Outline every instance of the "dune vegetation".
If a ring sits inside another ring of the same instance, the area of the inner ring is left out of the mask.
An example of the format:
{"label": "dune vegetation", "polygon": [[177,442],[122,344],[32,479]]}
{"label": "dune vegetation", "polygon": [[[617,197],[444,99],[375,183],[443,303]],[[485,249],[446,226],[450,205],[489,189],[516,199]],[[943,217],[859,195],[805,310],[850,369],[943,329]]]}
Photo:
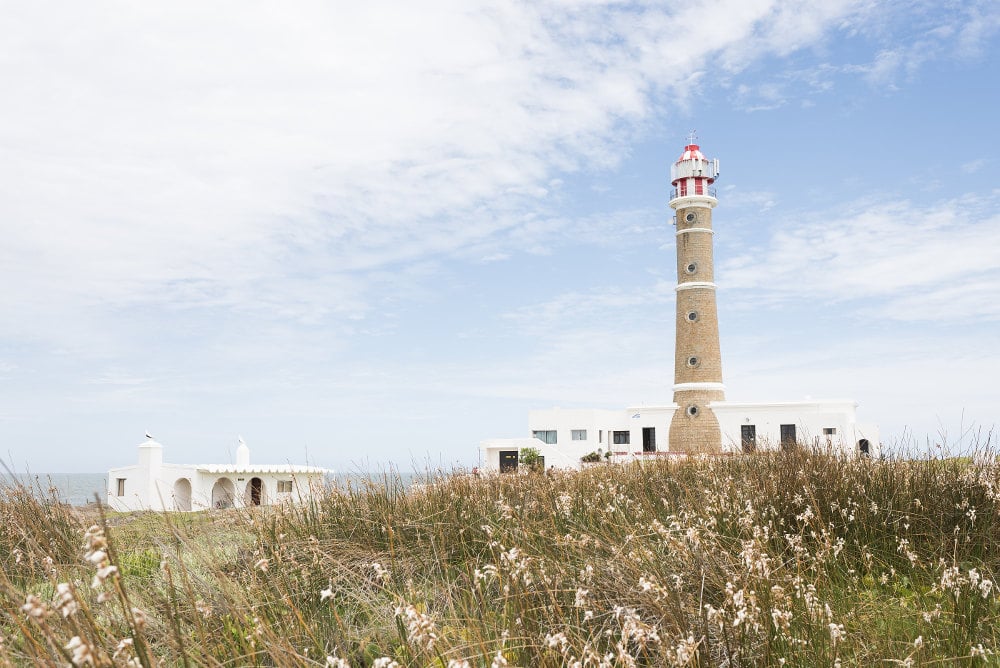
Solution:
{"label": "dune vegetation", "polygon": [[579,473],[428,476],[406,487],[393,476],[355,487],[332,489],[310,505],[196,513],[114,514],[68,507],[14,486],[0,490],[0,665],[327,666],[683,666],[984,665],[997,663],[1000,603],[995,583],[1000,567],[1000,471],[993,460],[847,460],[801,452],[622,465],[598,464]]}

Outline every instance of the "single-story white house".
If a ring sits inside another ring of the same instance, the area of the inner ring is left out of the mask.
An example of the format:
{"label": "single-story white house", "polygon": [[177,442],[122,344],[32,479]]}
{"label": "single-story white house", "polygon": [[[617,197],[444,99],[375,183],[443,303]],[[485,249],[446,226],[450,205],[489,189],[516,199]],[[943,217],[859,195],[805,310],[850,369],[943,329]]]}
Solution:
{"label": "single-story white house", "polygon": [[147,434],[147,439],[139,445],[138,464],[110,469],[108,476],[107,503],[115,511],[156,510],[188,511],[275,504],[306,501],[322,489],[327,469],[311,466],[250,464],[249,450],[241,437],[237,450],[235,464],[212,464],[190,465],[163,463],[163,446]]}
{"label": "single-story white house", "polygon": [[[480,443],[480,459],[483,470],[501,471],[516,468],[520,451],[527,447],[538,449],[546,467],[579,468],[583,466],[583,457],[596,454],[598,460],[618,462],[675,455],[670,449],[668,439],[670,422],[677,404],[652,406],[635,406],[620,410],[556,408],[530,411],[528,419],[530,437],[486,440]],[[806,401],[762,403],[711,402],[710,407],[718,419],[722,436],[721,451],[726,454],[780,449],[785,444],[794,443],[845,456],[878,456],[881,450],[878,426],[856,422],[856,402],[850,400]]]}

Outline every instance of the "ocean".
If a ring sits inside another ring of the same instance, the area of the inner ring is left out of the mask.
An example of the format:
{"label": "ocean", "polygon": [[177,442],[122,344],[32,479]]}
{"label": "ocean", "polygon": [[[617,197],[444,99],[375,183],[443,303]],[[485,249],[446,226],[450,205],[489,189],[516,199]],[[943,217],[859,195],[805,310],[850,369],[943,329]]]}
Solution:
{"label": "ocean", "polygon": [[[96,493],[102,502],[106,500],[107,480],[107,473],[48,473],[44,474],[17,474],[15,477],[17,481],[33,490],[36,495],[42,498],[50,498],[54,493],[61,502],[76,506],[81,506],[94,501]],[[0,483],[4,486],[10,485],[12,481],[12,476],[3,473],[0,477]]]}

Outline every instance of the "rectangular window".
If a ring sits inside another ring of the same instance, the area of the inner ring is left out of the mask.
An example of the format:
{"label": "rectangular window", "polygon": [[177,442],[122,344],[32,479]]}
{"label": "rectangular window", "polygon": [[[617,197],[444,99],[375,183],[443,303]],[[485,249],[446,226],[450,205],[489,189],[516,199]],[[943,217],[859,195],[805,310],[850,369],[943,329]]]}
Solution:
{"label": "rectangular window", "polygon": [[571,440],[576,441],[583,441],[587,440],[587,430],[583,429],[576,429],[571,431]]}
{"label": "rectangular window", "polygon": [[630,431],[613,431],[613,444],[620,445],[626,445],[630,443]]}
{"label": "rectangular window", "polygon": [[117,496],[125,496],[125,488],[126,478],[117,478]]}
{"label": "rectangular window", "polygon": [[823,428],[823,434],[828,436],[832,435],[836,435],[837,431],[837,429],[835,428],[829,427],[827,428]]}
{"label": "rectangular window", "polygon": [[557,430],[536,430],[532,432],[533,437],[538,439],[547,444],[557,444]]}
{"label": "rectangular window", "polygon": [[603,443],[603,430],[599,430],[599,443]]}
{"label": "rectangular window", "polygon": [[292,481],[279,480],[277,483],[277,493],[292,493]]}

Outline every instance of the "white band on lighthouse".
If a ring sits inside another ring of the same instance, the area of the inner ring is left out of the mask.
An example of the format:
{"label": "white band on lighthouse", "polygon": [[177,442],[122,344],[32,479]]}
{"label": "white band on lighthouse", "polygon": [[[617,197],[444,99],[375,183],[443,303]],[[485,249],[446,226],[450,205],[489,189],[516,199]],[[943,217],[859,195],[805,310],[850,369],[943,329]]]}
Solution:
{"label": "white band on lighthouse", "polygon": [[716,283],[710,282],[686,282],[680,284],[675,287],[675,291],[679,291],[699,288],[717,289]]}
{"label": "white band on lighthouse", "polygon": [[674,384],[672,388],[674,392],[680,391],[701,390],[722,391],[726,390],[724,384],[720,382],[690,382],[688,383],[682,383]]}
{"label": "white band on lighthouse", "polygon": [[691,227],[693,228],[687,228],[682,230],[678,230],[676,233],[677,236],[688,233],[693,232],[705,232],[714,235],[714,230],[709,228],[703,228],[699,227],[697,228]]}

